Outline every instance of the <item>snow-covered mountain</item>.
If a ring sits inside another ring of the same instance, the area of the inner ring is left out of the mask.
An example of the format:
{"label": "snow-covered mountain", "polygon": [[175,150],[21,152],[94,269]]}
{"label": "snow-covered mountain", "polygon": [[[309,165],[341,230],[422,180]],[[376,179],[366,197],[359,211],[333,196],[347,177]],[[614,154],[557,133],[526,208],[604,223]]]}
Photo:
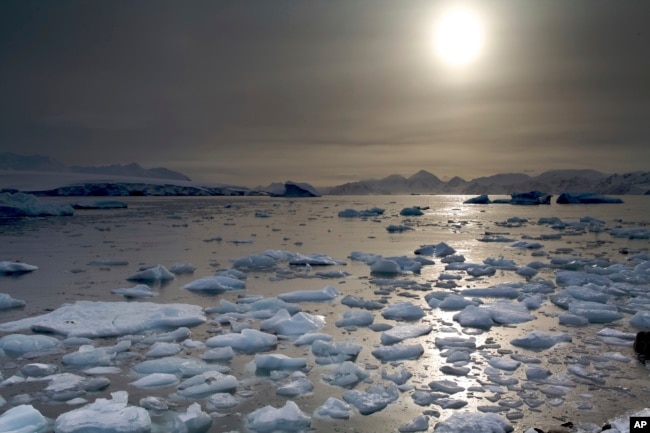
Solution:
{"label": "snow-covered mountain", "polygon": [[593,170],[579,170],[569,169],[547,171],[537,176],[531,176],[521,173],[502,173],[467,181],[457,176],[446,182],[429,172],[422,170],[409,178],[396,174],[380,179],[371,179],[348,183],[331,188],[328,193],[332,195],[387,194],[507,194],[537,190],[552,194],[559,194],[566,191],[587,191],[605,194],[650,194],[650,172],[640,172],[609,175]]}
{"label": "snow-covered mountain", "polygon": [[144,168],[137,163],[133,163],[125,165],[116,164],[96,167],[90,166],[68,166],[50,157],[39,155],[21,155],[7,152],[5,153],[0,153],[0,170],[33,171],[79,173],[97,175],[152,179],[161,179],[191,181],[189,177],[179,172],[173,171],[162,167],[147,169]]}

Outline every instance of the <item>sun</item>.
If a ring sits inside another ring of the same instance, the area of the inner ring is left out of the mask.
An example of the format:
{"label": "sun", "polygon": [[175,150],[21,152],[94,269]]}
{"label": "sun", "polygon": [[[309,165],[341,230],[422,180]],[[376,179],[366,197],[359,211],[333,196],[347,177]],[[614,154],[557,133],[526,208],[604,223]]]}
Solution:
{"label": "sun", "polygon": [[447,64],[454,66],[464,66],[471,63],[478,58],[483,47],[484,39],[484,34],[482,22],[479,18],[472,10],[462,7],[455,7],[444,12],[435,23],[434,32],[434,40],[436,53],[441,60]]}

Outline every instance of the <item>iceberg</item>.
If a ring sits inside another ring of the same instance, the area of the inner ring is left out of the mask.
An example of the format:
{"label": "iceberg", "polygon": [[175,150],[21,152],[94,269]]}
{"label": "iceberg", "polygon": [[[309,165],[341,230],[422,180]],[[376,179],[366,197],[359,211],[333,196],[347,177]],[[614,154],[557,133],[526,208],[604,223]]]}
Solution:
{"label": "iceberg", "polygon": [[174,274],[161,265],[157,265],[144,270],[140,271],[133,275],[127,278],[128,281],[138,281],[146,282],[167,281],[172,280],[175,278]]}
{"label": "iceberg", "polygon": [[0,331],[7,332],[29,329],[40,332],[48,332],[63,335],[67,337],[109,337],[140,333],[155,329],[176,328],[184,326],[196,326],[205,322],[206,318],[201,307],[195,305],[181,304],[159,304],[144,302],[112,302],[78,301],[73,304],[66,304],[51,312],[43,315],[0,324]]}
{"label": "iceberg", "polygon": [[159,294],[152,290],[148,285],[144,284],[139,284],[135,286],[130,288],[120,288],[111,290],[112,293],[121,295],[127,298],[143,298],[156,296]]}
{"label": "iceberg", "polygon": [[9,356],[19,357],[29,353],[36,353],[62,349],[63,345],[59,339],[45,335],[34,335],[10,334],[0,338],[0,348]]}
{"label": "iceberg", "polygon": [[302,357],[298,358],[292,358],[278,352],[277,354],[256,354],[254,359],[257,369],[262,370],[285,370],[300,369],[306,367],[306,358]]}
{"label": "iceberg", "polygon": [[311,418],[300,410],[296,403],[292,401],[287,401],[284,407],[277,409],[271,406],[266,406],[260,409],[258,409],[247,415],[246,420],[246,427],[251,430],[257,433],[270,433],[278,431],[289,433],[296,433],[304,431],[310,427],[311,423]]}
{"label": "iceberg", "polygon": [[46,418],[36,409],[32,405],[23,404],[9,409],[0,416],[0,432],[5,433],[44,433],[50,431],[51,427],[51,422]]}
{"label": "iceberg", "polygon": [[593,192],[564,192],[559,195],[556,201],[559,204],[619,204],[624,202],[621,198],[609,197]]}
{"label": "iceberg", "polygon": [[323,404],[315,410],[315,414],[320,417],[326,418],[339,419],[349,419],[351,412],[351,406],[344,402],[334,397],[329,397]]}
{"label": "iceberg", "polygon": [[62,414],[57,417],[54,424],[54,430],[58,433],[104,432],[125,433],[149,433],[151,429],[151,420],[149,414],[144,408],[128,405],[128,392],[120,391],[111,394],[113,399],[98,398],[95,402],[80,408]]}
{"label": "iceberg", "polygon": [[210,338],[205,342],[208,347],[221,347],[230,346],[233,350],[245,353],[254,353],[268,350],[274,347],[277,343],[277,338],[275,335],[252,329],[244,329],[239,333],[234,333],[214,336]]}
{"label": "iceberg", "polygon": [[413,345],[405,345],[397,344],[389,346],[381,347],[372,351],[372,355],[382,361],[410,360],[419,358],[424,352],[424,348],[420,343]]}
{"label": "iceberg", "polygon": [[520,337],[515,338],[510,342],[515,346],[530,349],[547,349],[561,342],[571,342],[573,338],[568,334],[559,332],[555,333],[551,333],[539,331],[534,331]]}
{"label": "iceberg", "polygon": [[67,204],[46,203],[40,200],[34,195],[20,192],[10,193],[12,192],[4,192],[0,194],[0,217],[46,216],[71,216],[75,213],[73,207]]}
{"label": "iceberg", "polygon": [[292,317],[287,310],[281,309],[272,317],[260,322],[260,330],[272,332],[282,336],[296,337],[322,328],[325,324],[324,316],[313,315],[303,312],[296,313]]}
{"label": "iceberg", "polygon": [[245,289],[245,282],[238,279],[225,276],[209,276],[194,281],[183,286],[184,289],[192,291],[197,291],[207,293],[220,293],[228,291]]}
{"label": "iceberg", "polygon": [[24,300],[20,300],[12,297],[10,294],[0,293],[0,311],[15,308],[19,308],[25,306],[26,302]]}
{"label": "iceberg", "polygon": [[466,412],[464,413],[455,413],[448,418],[436,425],[434,432],[439,433],[507,433],[514,431],[514,427],[509,423],[498,415],[493,413],[478,413]]}
{"label": "iceberg", "polygon": [[340,292],[333,287],[329,285],[320,290],[300,290],[281,294],[277,296],[280,300],[287,302],[317,302],[330,301],[341,295]]}
{"label": "iceberg", "polygon": [[399,398],[399,391],[396,384],[392,383],[387,386],[375,385],[370,386],[366,391],[354,390],[346,390],[343,394],[343,399],[348,403],[354,406],[363,415],[369,415],[383,409],[389,404],[395,401]]}
{"label": "iceberg", "polygon": [[38,267],[30,264],[20,262],[4,261],[0,261],[0,275],[5,274],[21,274],[31,272],[39,269]]}

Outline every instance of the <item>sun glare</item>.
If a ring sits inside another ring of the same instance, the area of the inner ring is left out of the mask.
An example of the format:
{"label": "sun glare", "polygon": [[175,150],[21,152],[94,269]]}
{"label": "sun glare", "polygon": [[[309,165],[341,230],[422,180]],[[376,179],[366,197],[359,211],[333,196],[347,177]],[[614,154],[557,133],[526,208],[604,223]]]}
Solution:
{"label": "sun glare", "polygon": [[440,59],[446,63],[453,66],[463,66],[468,64],[475,60],[480,54],[483,44],[483,29],[481,21],[475,13],[469,9],[457,7],[444,12],[435,24],[434,40],[436,52]]}

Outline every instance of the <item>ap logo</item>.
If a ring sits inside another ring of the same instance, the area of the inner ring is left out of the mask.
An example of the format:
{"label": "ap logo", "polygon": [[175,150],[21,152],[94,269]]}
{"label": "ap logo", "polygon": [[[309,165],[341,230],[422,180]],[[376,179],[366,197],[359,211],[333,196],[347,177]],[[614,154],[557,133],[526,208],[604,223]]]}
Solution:
{"label": "ap logo", "polygon": [[630,433],[650,433],[650,417],[630,417]]}

